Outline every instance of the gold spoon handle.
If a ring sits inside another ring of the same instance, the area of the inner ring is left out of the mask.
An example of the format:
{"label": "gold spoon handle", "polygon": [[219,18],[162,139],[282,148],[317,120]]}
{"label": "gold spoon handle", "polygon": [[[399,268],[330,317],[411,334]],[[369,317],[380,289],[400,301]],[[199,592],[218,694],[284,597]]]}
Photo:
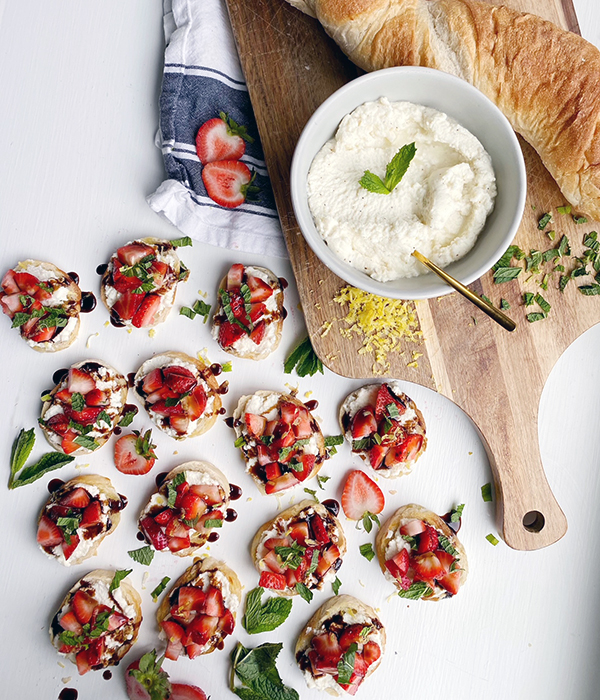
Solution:
{"label": "gold spoon handle", "polygon": [[516,327],[516,323],[502,312],[470,290],[464,285],[417,251],[416,250],[411,254],[418,260],[447,283],[479,308],[505,329],[512,332]]}

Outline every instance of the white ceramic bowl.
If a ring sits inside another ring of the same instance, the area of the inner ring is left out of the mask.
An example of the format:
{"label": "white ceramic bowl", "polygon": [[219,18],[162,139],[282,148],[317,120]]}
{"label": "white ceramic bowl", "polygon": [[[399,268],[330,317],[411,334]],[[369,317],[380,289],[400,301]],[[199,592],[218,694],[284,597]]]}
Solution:
{"label": "white ceramic bowl", "polygon": [[408,101],[430,107],[446,113],[477,137],[491,157],[496,178],[497,194],[494,207],[473,248],[464,257],[445,268],[447,272],[465,284],[471,283],[490,269],[510,245],[516,233],[523,214],[526,192],[526,172],[521,148],[509,122],[493,103],[475,88],[463,80],[437,70],[418,67],[395,67],[366,74],[350,82],[331,95],[315,112],[307,123],[296,146],[291,167],[291,195],[295,216],[306,241],[322,262],[337,275],[349,283],[368,292],[391,298],[406,299],[433,298],[453,291],[431,271],[416,277],[380,282],[352,267],[332,252],[316,230],[307,200],[307,176],[314,157],[325,143],[333,137],[342,118],[363,103],[386,97],[391,101]]}

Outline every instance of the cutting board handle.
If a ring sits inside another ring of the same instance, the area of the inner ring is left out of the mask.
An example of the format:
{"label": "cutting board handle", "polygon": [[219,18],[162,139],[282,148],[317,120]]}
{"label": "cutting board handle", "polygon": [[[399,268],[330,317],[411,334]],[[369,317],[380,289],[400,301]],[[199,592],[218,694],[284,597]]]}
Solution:
{"label": "cutting board handle", "polygon": [[496,501],[496,511],[497,527],[504,540],[511,548],[528,551],[544,548],[556,542],[566,534],[568,527],[567,519],[559,505],[548,483],[539,456],[533,452],[521,454],[518,465],[514,460],[499,462],[492,453],[486,440],[481,436],[486,448],[494,478]]}

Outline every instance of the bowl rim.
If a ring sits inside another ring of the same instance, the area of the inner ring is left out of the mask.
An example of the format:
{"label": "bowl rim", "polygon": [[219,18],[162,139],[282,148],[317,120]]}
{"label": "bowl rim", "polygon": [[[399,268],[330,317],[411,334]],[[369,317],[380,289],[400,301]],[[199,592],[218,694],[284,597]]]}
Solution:
{"label": "bowl rim", "polygon": [[[331,136],[327,136],[319,145],[305,172],[300,162],[304,151],[321,127],[320,123],[325,115],[348,93],[360,94],[362,88],[369,83],[376,85],[398,77],[410,80],[421,77],[430,81],[443,81],[479,101],[493,114],[503,131],[503,135],[511,146],[515,169],[514,180],[517,193],[515,206],[503,236],[499,238],[492,255],[487,256],[485,263],[477,266],[467,274],[453,274],[453,267],[469,257],[469,252],[458,261],[446,266],[445,270],[467,286],[488,272],[510,245],[516,234],[523,216],[527,192],[527,178],[523,153],[515,133],[507,118],[489,98],[468,82],[454,75],[435,69],[417,66],[395,66],[368,73],[350,81],[331,94],[314,112],[306,123],[298,140],[292,158],[290,172],[290,191],[293,211],[300,230],[306,242],[323,264],[347,283],[363,290],[383,297],[410,300],[435,298],[455,291],[432,273],[392,281],[401,285],[398,289],[389,282],[381,282],[351,266],[331,251],[316,229],[307,203],[300,195],[309,168],[316,154]],[[412,289],[408,292],[402,288],[402,280],[425,280],[429,283],[422,288]],[[344,116],[360,105],[373,100],[369,97],[357,98],[355,106],[341,114],[333,133]],[[460,120],[450,114],[448,115],[460,124]],[[498,165],[492,161],[496,172]],[[401,101],[391,97],[389,101]],[[433,107],[439,111],[446,111],[438,107]],[[481,142],[481,136],[474,134]]]}

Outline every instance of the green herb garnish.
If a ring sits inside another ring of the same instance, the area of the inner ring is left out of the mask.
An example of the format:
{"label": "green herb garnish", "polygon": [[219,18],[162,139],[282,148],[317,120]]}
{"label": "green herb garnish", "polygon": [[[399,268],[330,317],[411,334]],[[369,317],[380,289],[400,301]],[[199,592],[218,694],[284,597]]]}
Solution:
{"label": "green herb garnish", "polygon": [[422,581],[412,583],[410,587],[406,590],[400,590],[397,595],[402,598],[408,599],[417,600],[423,597],[432,593],[432,589],[428,585],[428,584]]}
{"label": "green herb garnish", "polygon": [[113,591],[119,587],[122,580],[128,576],[134,569],[130,569],[128,570],[116,570],[112,580],[109,587],[109,593]]}
{"label": "green herb garnish", "polygon": [[165,589],[171,579],[166,575],[157,586],[151,593],[151,596],[154,602],[156,602],[158,598]]}
{"label": "green herb garnish", "polygon": [[245,613],[241,623],[249,634],[256,634],[271,631],[283,624],[290,614],[293,600],[279,597],[271,597],[263,604],[261,600],[264,590],[262,587],[257,587],[249,592],[246,598],[246,604]]}
{"label": "green herb garnish", "polygon": [[367,543],[360,545],[359,550],[361,555],[370,561],[376,556],[371,543]]}
{"label": "green herb garnish", "polygon": [[359,182],[361,186],[371,192],[382,194],[390,194],[403,178],[416,152],[416,147],[414,142],[402,147],[394,156],[387,166],[385,176],[383,180],[378,176],[366,170]]}
{"label": "green herb garnish", "polygon": [[490,503],[492,500],[492,485],[489,483],[485,484],[481,487],[481,497],[486,503]]}
{"label": "green herb garnish", "polygon": [[308,588],[303,582],[297,582],[295,588],[296,592],[307,602],[309,603],[312,601],[313,595],[312,591],[308,589]]}
{"label": "green herb garnish", "polygon": [[342,583],[336,575],[335,579],[332,583],[332,587],[333,591],[336,596],[339,594],[340,586],[341,588]]}
{"label": "green herb garnish", "polygon": [[[250,650],[239,643],[231,655],[232,667],[230,678],[230,690],[243,700],[299,700],[298,694],[295,690],[284,685],[277,670],[275,662],[277,657],[283,646],[283,643],[266,643]],[[235,685],[236,675],[242,686]]]}
{"label": "green herb garnish", "polygon": [[192,246],[193,244],[192,240],[189,236],[181,237],[180,238],[171,240],[171,245],[175,248]]}
{"label": "green herb garnish", "polygon": [[131,550],[127,552],[130,557],[136,562],[145,566],[149,566],[153,559],[154,555],[154,549],[149,545],[145,546],[135,550]]}
{"label": "green herb garnish", "polygon": [[294,349],[285,362],[284,367],[284,374],[290,374],[295,367],[296,374],[300,377],[312,376],[318,372],[324,374],[323,364],[316,354],[309,337],[307,337]]}
{"label": "green herb garnish", "polygon": [[491,533],[486,536],[486,540],[492,544],[494,546],[496,546],[499,542],[499,540]]}
{"label": "green herb garnish", "polygon": [[348,648],[338,663],[337,668],[338,674],[336,679],[338,684],[343,685],[348,684],[354,671],[354,667],[356,656],[356,654],[358,647],[354,641]]}

